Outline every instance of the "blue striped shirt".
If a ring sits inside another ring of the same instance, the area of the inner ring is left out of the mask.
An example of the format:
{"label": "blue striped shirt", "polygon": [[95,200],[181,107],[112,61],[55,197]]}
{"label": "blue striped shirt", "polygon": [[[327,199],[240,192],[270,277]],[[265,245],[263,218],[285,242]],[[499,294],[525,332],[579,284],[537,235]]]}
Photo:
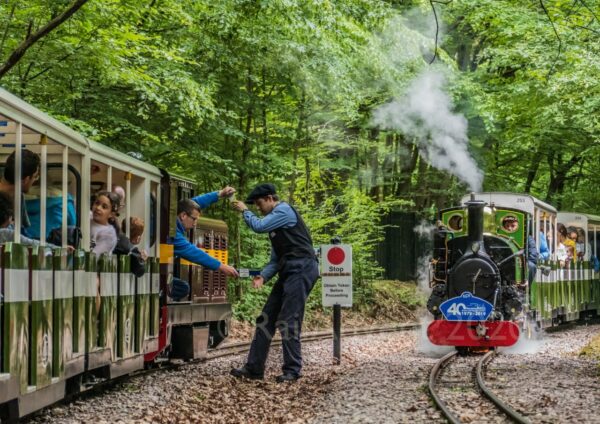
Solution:
{"label": "blue striped shirt", "polygon": [[[256,233],[267,233],[278,228],[289,228],[294,227],[297,223],[297,217],[290,205],[284,202],[279,202],[272,211],[262,218],[257,217],[254,213],[249,210],[243,211],[243,217],[247,225]],[[263,269],[260,275],[264,278],[265,282],[271,279],[278,271],[278,258],[273,249],[271,249],[270,261]]]}

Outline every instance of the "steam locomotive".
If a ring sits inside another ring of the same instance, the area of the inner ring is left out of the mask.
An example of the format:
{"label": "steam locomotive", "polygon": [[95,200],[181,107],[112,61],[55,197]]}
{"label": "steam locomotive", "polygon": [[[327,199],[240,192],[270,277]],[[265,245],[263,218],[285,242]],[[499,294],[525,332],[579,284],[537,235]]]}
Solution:
{"label": "steam locomotive", "polygon": [[[463,198],[464,206],[441,210],[435,231],[430,284],[432,291],[426,306],[435,319],[426,330],[430,340],[433,344],[455,346],[458,350],[470,351],[512,345],[516,343],[522,330],[529,332],[534,328],[542,328],[598,314],[600,310],[600,273],[592,267],[600,244],[599,217],[584,214],[558,213],[554,207],[529,195],[510,193],[475,193]],[[561,225],[567,226],[580,234],[579,255],[566,261],[559,260],[561,236],[557,230]],[[540,258],[537,254],[543,246],[548,249]]]}

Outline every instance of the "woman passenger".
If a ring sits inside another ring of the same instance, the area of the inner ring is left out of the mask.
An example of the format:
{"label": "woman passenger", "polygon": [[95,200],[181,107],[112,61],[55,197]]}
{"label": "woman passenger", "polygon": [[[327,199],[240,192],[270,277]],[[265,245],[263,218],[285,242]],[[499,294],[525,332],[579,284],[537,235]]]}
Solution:
{"label": "woman passenger", "polygon": [[96,194],[91,211],[91,223],[90,227],[91,245],[91,251],[97,255],[104,253],[111,254],[117,244],[119,229],[117,219],[117,213],[120,204],[118,195],[114,193],[104,191]]}

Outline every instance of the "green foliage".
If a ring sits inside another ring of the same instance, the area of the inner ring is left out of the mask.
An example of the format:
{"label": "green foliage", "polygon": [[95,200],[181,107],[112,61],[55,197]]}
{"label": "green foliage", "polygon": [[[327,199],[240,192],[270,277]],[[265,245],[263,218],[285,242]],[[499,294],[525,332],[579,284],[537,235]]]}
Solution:
{"label": "green foliage", "polygon": [[245,321],[253,323],[260,314],[263,306],[265,303],[271,290],[272,285],[266,285],[258,289],[251,288],[252,284],[250,279],[243,283],[246,289],[244,292],[245,295],[232,304],[233,316],[236,320]]}
{"label": "green foliage", "polygon": [[303,210],[303,216],[312,233],[313,241],[316,245],[329,244],[332,237],[336,235],[340,236],[343,243],[351,245],[353,253],[353,277],[359,284],[363,282],[365,278],[374,278],[381,270],[373,260],[373,250],[383,238],[383,227],[380,222],[382,204],[378,204],[358,189],[350,186],[345,189],[342,194],[337,196],[333,195],[325,199],[318,205],[310,209]]}
{"label": "green foliage", "polygon": [[[228,184],[237,187],[241,199],[257,182],[275,182],[282,197],[299,208],[313,233],[315,244],[327,243],[336,233],[354,247],[356,299],[368,301],[376,296],[369,281],[381,274],[373,255],[383,236],[382,216],[392,209],[410,210],[430,218],[435,209],[457,202],[467,187],[445,172],[436,169],[421,155],[411,135],[373,128],[372,110],[402,95],[416,76],[426,69],[443,69],[448,78],[450,95],[469,123],[470,149],[485,173],[484,190],[527,191],[562,208],[598,213],[600,176],[596,169],[600,158],[600,43],[599,0],[526,2],[519,0],[454,0],[448,4],[434,3],[442,25],[433,66],[435,28],[429,0],[378,2],[364,0],[316,1],[280,0],[253,2],[237,0],[88,1],[75,15],[37,42],[1,80],[2,86],[95,140],[125,152],[135,152],[149,162],[196,179],[202,192]],[[0,3],[0,60],[5,62],[21,42],[67,8],[71,1],[10,0]],[[237,215],[223,205],[211,215],[227,220],[230,230],[230,256],[237,266],[260,268],[269,260],[268,237],[252,234]],[[244,295],[239,304],[247,317],[261,301],[253,290],[237,287]]]}
{"label": "green foliage", "polygon": [[485,124],[485,131],[474,135],[481,146],[487,150],[485,187],[490,190],[525,191],[552,202],[560,208],[597,212],[600,196],[588,189],[598,184],[596,166],[599,150],[598,85],[594,83],[600,75],[600,44],[596,35],[600,29],[596,11],[600,10],[600,2],[592,0],[584,2],[544,1],[548,16],[539,3],[507,0],[455,1],[445,17],[450,22],[457,22],[456,31],[450,34],[448,48],[456,53],[464,73],[463,87],[470,96],[474,114]]}

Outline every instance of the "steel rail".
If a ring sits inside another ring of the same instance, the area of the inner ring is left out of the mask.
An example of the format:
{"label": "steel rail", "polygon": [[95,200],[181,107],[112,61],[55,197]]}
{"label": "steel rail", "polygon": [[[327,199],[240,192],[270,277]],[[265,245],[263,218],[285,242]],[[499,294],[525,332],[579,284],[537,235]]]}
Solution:
{"label": "steel rail", "polygon": [[521,424],[531,424],[530,420],[522,416],[508,405],[500,400],[486,385],[483,376],[483,369],[485,364],[490,360],[496,352],[492,350],[484,355],[478,362],[476,369],[476,377],[478,385],[482,393],[491,401],[496,405],[496,407],[507,415],[515,422]]}
{"label": "steel rail", "polygon": [[[377,334],[392,332],[396,332],[407,331],[420,328],[420,324],[413,323],[395,326],[381,327],[371,327],[359,329],[353,329],[342,331],[342,336],[351,336]],[[219,358],[228,356],[232,356],[248,352],[250,348],[251,342],[237,342],[220,346],[209,351],[208,356],[202,359],[208,361]],[[333,338],[333,331],[324,331],[320,332],[309,333],[301,337],[302,342],[309,342],[325,340]],[[271,346],[281,346],[281,338],[273,339]]]}
{"label": "steel rail", "polygon": [[453,424],[461,424],[461,422],[450,410],[444,401],[440,397],[435,388],[435,384],[440,372],[458,353],[456,350],[447,354],[436,362],[430,373],[429,380],[429,384],[428,388],[432,398],[437,406],[442,412],[446,419]]}
{"label": "steel rail", "polygon": [[[355,329],[343,330],[341,334],[344,336],[351,336],[367,334],[374,334],[390,332],[406,331],[420,328],[422,324],[414,323],[409,324],[403,324],[394,326],[380,327],[370,327]],[[332,330],[326,330],[328,331],[313,332],[305,334],[301,338],[302,341],[310,341],[312,340],[332,338],[333,334]],[[234,343],[223,344],[211,351],[215,351],[245,346],[250,342],[236,342]],[[272,339],[274,343],[278,342],[281,339],[277,338]]]}

